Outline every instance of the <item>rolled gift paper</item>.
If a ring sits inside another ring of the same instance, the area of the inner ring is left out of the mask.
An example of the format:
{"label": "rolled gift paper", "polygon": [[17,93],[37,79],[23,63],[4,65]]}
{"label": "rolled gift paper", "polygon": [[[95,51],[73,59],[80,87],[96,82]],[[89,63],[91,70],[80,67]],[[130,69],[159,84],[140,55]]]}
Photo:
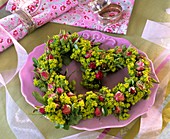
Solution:
{"label": "rolled gift paper", "polygon": [[[50,0],[18,0],[12,1],[14,0],[9,0],[7,4],[7,5],[6,9],[13,13],[13,14],[10,15],[1,19],[0,20],[0,25],[6,29],[16,40],[20,40],[21,39],[31,31],[33,30],[32,25],[31,27],[29,23],[30,20],[32,24],[33,23],[34,28],[37,28],[45,24],[55,18],[66,12],[77,5],[78,4],[78,0],[60,0],[56,1]],[[12,43],[11,39],[7,36],[4,36],[1,32],[0,35],[0,52],[4,51],[6,49],[10,46],[12,45]]]}

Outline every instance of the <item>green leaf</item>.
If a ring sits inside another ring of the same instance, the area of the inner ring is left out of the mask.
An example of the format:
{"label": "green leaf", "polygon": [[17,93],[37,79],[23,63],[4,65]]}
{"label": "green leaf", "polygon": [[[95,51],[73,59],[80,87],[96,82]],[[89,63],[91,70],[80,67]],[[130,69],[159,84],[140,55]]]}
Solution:
{"label": "green leaf", "polygon": [[127,50],[126,45],[123,45],[122,48],[123,52],[125,52]]}
{"label": "green leaf", "polygon": [[59,129],[60,127],[60,129],[64,128],[64,125],[58,124],[57,125],[56,123],[55,128]]}
{"label": "green leaf", "polygon": [[133,79],[131,81],[132,86],[133,84],[134,86],[134,82],[135,83]]}
{"label": "green leaf", "polygon": [[63,129],[68,130],[69,130],[69,126],[71,125],[65,124],[64,125]]}
{"label": "green leaf", "polygon": [[99,46],[103,43],[98,42],[96,42],[92,44],[94,45],[92,46]]}
{"label": "green leaf", "polygon": [[44,105],[47,105],[45,101],[41,95],[37,92],[33,92],[32,94],[38,102],[39,102]]}
{"label": "green leaf", "polygon": [[85,69],[81,66],[80,68],[82,72],[85,72]]}
{"label": "green leaf", "polygon": [[107,106],[103,106],[102,108],[102,112],[104,116],[107,116],[108,115],[108,111],[106,107]]}
{"label": "green leaf", "polygon": [[117,65],[118,68],[122,69],[123,67],[121,65]]}
{"label": "green leaf", "polygon": [[82,36],[81,34],[75,41],[74,44],[75,45],[79,40]]}
{"label": "green leaf", "polygon": [[160,83],[156,80],[157,79],[152,78],[151,77],[151,82],[158,84]]}
{"label": "green leaf", "polygon": [[72,45],[76,48],[74,49],[78,49],[78,45],[76,44]]}
{"label": "green leaf", "polygon": [[62,55],[63,63],[65,65],[69,65],[71,62],[72,61],[69,56]]}
{"label": "green leaf", "polygon": [[38,62],[36,58],[33,57],[32,59],[34,64],[33,63],[34,67],[36,67],[38,66]]}
{"label": "green leaf", "polygon": [[77,125],[82,118],[82,115],[75,115],[73,114],[70,116],[69,125]]}
{"label": "green leaf", "polygon": [[46,87],[42,87],[39,89],[43,92],[46,92],[47,90],[47,88]]}
{"label": "green leaf", "polygon": [[106,50],[99,49],[101,50],[97,50],[97,52],[104,52]]}
{"label": "green leaf", "polygon": [[109,72],[111,70],[109,69],[105,69],[107,70],[102,70],[102,72]]}

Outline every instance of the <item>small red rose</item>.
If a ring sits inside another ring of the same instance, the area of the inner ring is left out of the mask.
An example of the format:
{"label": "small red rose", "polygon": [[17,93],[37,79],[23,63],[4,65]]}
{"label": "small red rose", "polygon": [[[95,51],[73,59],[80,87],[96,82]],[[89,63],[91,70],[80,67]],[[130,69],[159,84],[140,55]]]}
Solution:
{"label": "small red rose", "polygon": [[141,61],[137,61],[136,63],[137,67],[136,69],[139,71],[145,70],[144,69],[145,64]]}
{"label": "small red rose", "polygon": [[63,88],[59,87],[56,89],[56,91],[58,94],[62,94],[64,92]]}
{"label": "small red rose", "polygon": [[55,88],[55,83],[54,82],[49,84],[48,85],[48,90],[50,90],[54,88]]}
{"label": "small red rose", "polygon": [[100,108],[96,107],[94,114],[95,112],[95,116],[100,117],[102,114],[102,112]]}
{"label": "small red rose", "polygon": [[42,71],[40,74],[42,78],[43,81],[47,81],[49,78],[49,73],[46,71]]}
{"label": "small red rose", "polygon": [[131,56],[132,54],[132,52],[127,52],[126,54],[127,56]]}
{"label": "small red rose", "polygon": [[67,95],[69,97],[71,97],[75,95],[71,92],[68,92]]}
{"label": "small red rose", "polygon": [[90,62],[89,67],[91,69],[96,69],[96,65],[95,62]]}
{"label": "small red rose", "polygon": [[140,80],[136,82],[136,86],[141,90],[144,90],[145,88],[145,84],[141,81]]}
{"label": "small red rose", "polygon": [[136,92],[136,91],[135,87],[131,87],[130,86],[129,91],[131,94],[135,94]]}
{"label": "small red rose", "polygon": [[143,75],[144,74],[140,71],[137,71],[136,76],[139,77]]}
{"label": "small red rose", "polygon": [[118,54],[122,52],[122,48],[118,48],[116,51],[117,55]]}
{"label": "small red rose", "polygon": [[50,95],[49,93],[48,98],[52,98],[56,96],[56,94],[54,93],[51,94]]}
{"label": "small red rose", "polygon": [[104,97],[102,95],[98,95],[100,96],[98,97],[99,101],[103,102],[104,101]]}
{"label": "small red rose", "polygon": [[71,109],[70,105],[67,105],[67,104],[63,106],[62,109],[63,114],[66,114],[67,115],[71,113]]}
{"label": "small red rose", "polygon": [[119,102],[120,101],[124,101],[125,99],[124,94],[122,92],[118,91],[115,95],[115,97],[114,95],[115,100]]}
{"label": "small red rose", "polygon": [[60,36],[60,40],[61,39],[67,40],[69,36],[67,35],[69,34],[67,34]]}
{"label": "small red rose", "polygon": [[102,80],[103,76],[103,75],[102,71],[99,71],[95,74],[96,78],[96,79],[101,80]]}
{"label": "small red rose", "polygon": [[86,52],[85,59],[86,57],[86,59],[91,57],[93,55],[89,52]]}
{"label": "small red rose", "polygon": [[73,38],[72,40],[73,44],[78,38]]}
{"label": "small red rose", "polygon": [[39,108],[39,112],[42,114],[45,114],[46,113],[44,107],[40,107],[42,108]]}
{"label": "small red rose", "polygon": [[114,112],[114,113],[119,114],[121,110],[119,106],[116,106]]}
{"label": "small red rose", "polygon": [[49,54],[46,58],[46,60],[53,59],[54,59],[54,56],[51,54]]}

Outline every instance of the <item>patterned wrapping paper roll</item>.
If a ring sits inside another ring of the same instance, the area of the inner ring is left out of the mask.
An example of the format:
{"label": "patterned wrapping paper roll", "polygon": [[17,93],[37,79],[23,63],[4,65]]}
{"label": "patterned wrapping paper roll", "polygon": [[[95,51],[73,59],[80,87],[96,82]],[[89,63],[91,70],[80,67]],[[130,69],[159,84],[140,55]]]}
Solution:
{"label": "patterned wrapping paper roll", "polygon": [[[13,13],[13,14],[10,15],[1,19],[0,20],[0,25],[6,29],[16,40],[20,40],[21,39],[26,35],[27,35],[29,31],[27,27],[21,18],[16,12],[15,14],[16,11],[21,10],[28,14],[31,18],[32,22],[35,24],[36,28],[40,27],[41,26],[64,13],[71,9],[71,8],[76,6],[78,3],[78,1],[76,0],[54,0],[56,1],[50,0],[9,0],[7,4],[6,9],[7,10]],[[4,51],[6,49],[10,46],[12,45],[12,41],[8,36],[4,36],[1,32],[0,34],[0,52]]]}

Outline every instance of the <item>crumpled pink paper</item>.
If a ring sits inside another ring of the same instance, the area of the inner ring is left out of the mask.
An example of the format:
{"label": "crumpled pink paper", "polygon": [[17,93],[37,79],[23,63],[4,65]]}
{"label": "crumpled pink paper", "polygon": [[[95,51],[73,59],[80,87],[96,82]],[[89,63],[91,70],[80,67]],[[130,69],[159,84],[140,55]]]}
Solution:
{"label": "crumpled pink paper", "polygon": [[[141,121],[140,128],[138,135],[137,134],[136,139],[154,138],[153,139],[160,137],[159,135],[160,135],[162,127],[162,104],[163,104],[166,91],[167,85],[170,80],[170,73],[167,73],[164,77],[160,83],[160,86],[157,92],[157,94],[155,102],[153,106],[146,114],[141,117]],[[170,58],[170,50],[169,52],[170,46],[170,32],[169,23],[160,23],[148,20],[147,20],[142,36],[142,38],[159,45],[166,49],[165,50],[160,56],[159,56],[155,59],[154,64],[156,70],[155,71],[157,75],[166,65],[170,70],[170,64],[169,66]]]}
{"label": "crumpled pink paper", "polygon": [[[15,12],[16,10],[21,9],[32,16],[32,19],[35,24],[37,28],[41,26],[55,18],[66,12],[77,5],[79,1],[75,0],[59,0],[55,1],[51,0],[9,0],[7,4],[6,9],[13,13],[13,14],[10,15],[1,19],[0,20],[0,25],[6,29],[16,40],[20,40],[21,39],[26,35],[28,34],[28,31],[26,27],[23,23],[19,17]],[[1,32],[0,34],[0,52],[1,52],[6,49],[10,46],[12,45],[12,41],[8,36],[4,36]]]}
{"label": "crumpled pink paper", "polygon": [[[11,39],[14,44],[17,53],[18,61],[17,66],[15,70],[11,70],[0,72],[0,87],[4,86],[5,87],[6,97],[6,118],[9,126],[16,137],[18,139],[28,139],[32,138],[37,139],[46,139],[34,124],[24,112],[23,112],[12,98],[9,93],[7,88],[7,84],[15,77],[25,62],[27,58],[28,55],[26,51],[10,34],[0,25],[0,32],[7,36]],[[5,106],[1,101],[0,104]]]}

